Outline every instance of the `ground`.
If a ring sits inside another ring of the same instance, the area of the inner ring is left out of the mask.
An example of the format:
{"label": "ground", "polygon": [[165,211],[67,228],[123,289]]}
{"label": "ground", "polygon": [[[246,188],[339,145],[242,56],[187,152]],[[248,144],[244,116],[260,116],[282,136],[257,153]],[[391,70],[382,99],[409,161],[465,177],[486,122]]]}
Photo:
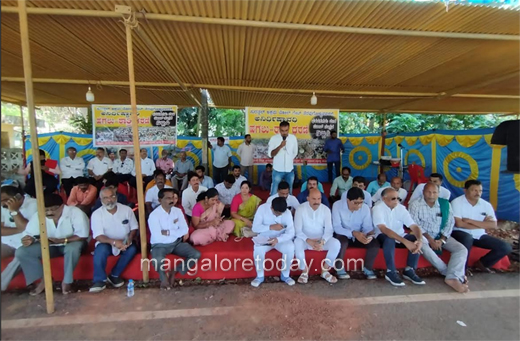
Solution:
{"label": "ground", "polygon": [[65,296],[55,291],[56,313],[46,315],[44,296],[30,297],[26,291],[2,294],[2,340],[52,339],[57,340],[101,339],[160,340],[170,339],[183,340],[287,339],[291,340],[320,339],[435,339],[520,340],[519,321],[519,273],[512,272],[494,274],[477,274],[470,278],[471,293],[459,295],[446,286],[440,276],[434,273],[426,278],[426,286],[407,285],[401,289],[393,287],[380,277],[374,281],[359,279],[344,280],[333,286],[314,276],[308,284],[291,287],[279,282],[264,283],[258,290],[245,283],[233,284],[185,284],[167,292],[155,288],[137,289],[133,298],[126,298],[126,289],[108,289],[98,295],[83,291]]}

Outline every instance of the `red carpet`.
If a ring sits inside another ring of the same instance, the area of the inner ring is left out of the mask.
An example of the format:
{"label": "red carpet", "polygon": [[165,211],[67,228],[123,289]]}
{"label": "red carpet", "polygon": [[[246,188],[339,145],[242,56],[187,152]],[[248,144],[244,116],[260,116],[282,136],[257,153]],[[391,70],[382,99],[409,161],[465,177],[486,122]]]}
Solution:
{"label": "red carpet", "polygon": [[[255,278],[255,273],[253,259],[253,242],[249,239],[244,239],[239,242],[234,241],[233,236],[226,242],[218,242],[202,247],[198,247],[202,254],[197,271],[183,277],[188,278],[200,277],[202,279],[214,280],[218,279]],[[78,280],[92,280],[93,272],[93,258],[90,254],[82,255],[74,274],[74,278]],[[361,270],[362,263],[355,260],[364,259],[365,249],[348,248],[346,256],[345,264],[351,271]],[[127,279],[142,280],[142,274],[140,266],[141,261],[139,253],[133,260],[121,276]],[[326,252],[307,251],[306,255],[308,264],[312,260],[311,274],[319,274],[320,262],[325,258]],[[51,259],[53,279],[60,282],[63,277],[63,257]],[[407,249],[396,249],[396,268],[404,268],[406,265]],[[471,265],[488,251],[474,247],[471,252],[470,261]],[[10,288],[25,288],[25,280],[21,272],[11,283]],[[386,269],[382,251],[380,251],[375,263],[375,269]],[[507,269],[510,264],[508,257],[504,258],[494,266],[499,269]],[[280,259],[280,253],[274,250],[268,253],[267,258],[273,261]],[[111,256],[108,261],[107,270],[109,271],[115,264],[117,257]],[[419,262],[419,268],[431,266],[422,256]],[[266,271],[266,276],[280,275],[276,268],[270,271]],[[158,273],[151,269],[150,278],[159,278]],[[2,270],[6,267],[10,259],[2,260]],[[450,253],[446,252],[442,258],[447,261]],[[172,263],[176,256],[168,256]],[[267,261],[266,270],[271,266]],[[293,276],[299,271],[292,271]]]}
{"label": "red carpet", "polygon": [[[215,242],[209,245],[197,248],[202,255],[196,270],[187,274],[184,278],[199,278],[210,280],[244,278],[254,278],[256,274],[253,261],[253,242],[249,239],[245,238],[236,243],[233,235],[227,242]],[[93,274],[93,258],[90,253],[93,249],[94,242],[91,242],[89,252],[81,257],[74,273],[75,280],[92,280]],[[360,271],[365,254],[365,249],[348,248],[345,258],[345,265],[349,271]],[[138,254],[121,275],[126,279],[142,280],[140,253]],[[326,252],[306,251],[306,259],[311,268],[311,274],[318,274],[321,262],[325,258]],[[60,282],[63,277],[63,257],[51,259],[53,279]],[[406,267],[407,249],[396,249],[396,255],[395,260],[397,269]],[[469,261],[470,266],[489,251],[473,246]],[[22,272],[10,283],[10,288],[25,288],[25,280]],[[381,250],[374,265],[376,269],[386,269],[382,250]],[[268,270],[272,265],[267,261],[265,276],[279,276],[280,273],[273,264],[273,270]],[[507,269],[510,264],[509,258],[505,257],[493,267],[500,269]],[[272,250],[267,255],[267,259],[275,262],[281,258],[279,252]],[[260,197],[264,202],[270,194],[255,187],[254,194]],[[117,257],[112,256],[108,258],[107,273],[117,261]],[[424,258],[420,256],[419,268],[432,266]],[[159,278],[158,273],[154,270],[153,265],[149,275],[151,279]],[[4,259],[1,264],[3,270],[12,259]],[[444,252],[442,257],[446,262],[449,258],[449,252]],[[169,256],[172,267],[175,256]],[[325,184],[325,191],[329,190],[329,185]],[[300,271],[291,271],[294,276]],[[299,193],[299,189],[295,189],[295,194]],[[292,269],[296,270],[295,261]]]}

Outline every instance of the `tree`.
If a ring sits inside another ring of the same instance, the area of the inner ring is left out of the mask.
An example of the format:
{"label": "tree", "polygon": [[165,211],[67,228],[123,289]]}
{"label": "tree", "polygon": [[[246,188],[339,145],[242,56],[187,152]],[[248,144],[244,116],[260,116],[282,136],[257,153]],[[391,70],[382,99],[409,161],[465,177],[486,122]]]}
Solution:
{"label": "tree", "polygon": [[90,107],[86,115],[81,114],[77,114],[70,119],[70,122],[73,127],[76,128],[77,132],[83,134],[92,134],[93,132],[93,127],[92,112]]}
{"label": "tree", "polygon": [[198,108],[194,107],[181,108],[178,112],[177,133],[178,136],[199,136],[199,128],[197,123],[198,115]]}
{"label": "tree", "polygon": [[208,134],[213,137],[224,136],[241,136],[245,134],[245,110],[231,109],[227,109],[209,108],[209,130]]}

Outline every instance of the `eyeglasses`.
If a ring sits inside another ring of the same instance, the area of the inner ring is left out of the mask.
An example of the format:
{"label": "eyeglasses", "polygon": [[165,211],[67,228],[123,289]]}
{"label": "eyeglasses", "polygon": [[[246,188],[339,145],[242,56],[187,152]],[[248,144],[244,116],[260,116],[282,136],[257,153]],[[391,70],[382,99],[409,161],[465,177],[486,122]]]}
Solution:
{"label": "eyeglasses", "polygon": [[398,199],[398,197],[397,197],[388,198],[392,201],[394,201]]}

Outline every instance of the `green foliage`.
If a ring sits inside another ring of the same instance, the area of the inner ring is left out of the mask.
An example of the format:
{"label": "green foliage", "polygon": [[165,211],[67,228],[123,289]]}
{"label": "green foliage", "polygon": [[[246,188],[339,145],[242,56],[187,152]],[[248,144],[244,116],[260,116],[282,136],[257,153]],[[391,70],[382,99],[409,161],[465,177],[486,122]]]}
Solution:
{"label": "green foliage", "polygon": [[209,133],[208,131],[209,136],[217,137],[220,136],[241,136],[245,134],[245,110],[230,109],[226,109],[210,108],[209,115]]}
{"label": "green foliage", "polygon": [[340,134],[359,134],[376,133],[380,131],[379,115],[374,113],[367,113],[345,112],[341,112],[339,117],[340,129],[339,128]]}
{"label": "green foliage", "polygon": [[70,124],[75,128],[77,133],[86,134],[92,134],[93,132],[93,125],[91,108],[89,108],[87,115],[77,114],[70,119]]}
{"label": "green foliage", "polygon": [[199,136],[198,113],[198,108],[194,107],[187,107],[179,110],[178,114],[177,131],[178,136]]}
{"label": "green foliage", "polygon": [[[245,110],[210,108],[209,109],[209,114],[208,134],[213,137],[222,136],[240,136],[245,134]],[[178,123],[178,136],[200,136],[200,125],[198,121],[198,109],[194,107],[189,108],[183,108],[179,110]]]}
{"label": "green foliage", "polygon": [[[482,115],[457,115],[435,114],[387,114],[387,122],[386,129],[388,133],[418,132],[436,130],[465,130],[495,127],[505,120],[513,119],[510,117],[496,114]],[[383,115],[378,113],[364,113],[340,112],[340,133],[345,134],[357,134],[380,133]]]}

